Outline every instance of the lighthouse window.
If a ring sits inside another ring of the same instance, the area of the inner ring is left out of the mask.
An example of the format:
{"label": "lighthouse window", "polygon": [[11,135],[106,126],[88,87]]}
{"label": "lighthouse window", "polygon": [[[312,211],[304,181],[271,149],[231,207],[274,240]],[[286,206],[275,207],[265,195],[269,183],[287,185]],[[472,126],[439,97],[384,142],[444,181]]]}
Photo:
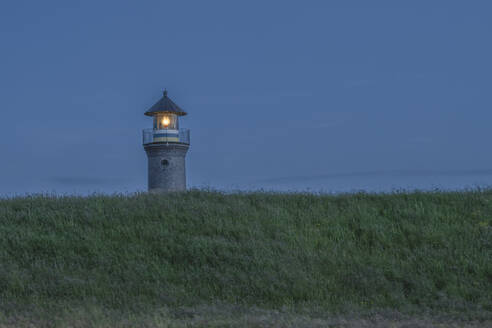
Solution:
{"label": "lighthouse window", "polygon": [[164,158],[161,162],[161,164],[164,168],[165,167],[169,165],[169,161],[165,159]]}
{"label": "lighthouse window", "polygon": [[169,113],[161,113],[163,114],[159,114],[154,117],[154,126],[156,129],[163,130],[167,129],[176,130],[178,129],[178,122],[177,115]]}

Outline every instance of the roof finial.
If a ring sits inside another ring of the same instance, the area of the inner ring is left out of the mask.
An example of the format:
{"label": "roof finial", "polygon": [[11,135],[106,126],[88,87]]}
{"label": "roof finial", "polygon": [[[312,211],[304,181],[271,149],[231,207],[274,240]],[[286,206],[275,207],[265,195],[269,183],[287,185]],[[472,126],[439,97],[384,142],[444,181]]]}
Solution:
{"label": "roof finial", "polygon": [[168,92],[167,91],[165,88],[163,92],[164,97],[167,97]]}

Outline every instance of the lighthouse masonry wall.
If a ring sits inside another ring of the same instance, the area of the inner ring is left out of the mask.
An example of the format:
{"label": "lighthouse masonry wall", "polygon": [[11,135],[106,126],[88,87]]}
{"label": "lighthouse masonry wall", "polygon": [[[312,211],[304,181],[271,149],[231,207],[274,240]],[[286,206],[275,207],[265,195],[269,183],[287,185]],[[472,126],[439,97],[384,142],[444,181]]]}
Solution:
{"label": "lighthouse masonry wall", "polygon": [[189,148],[189,144],[179,143],[165,143],[159,144],[153,143],[144,146],[148,159],[148,188],[149,192],[162,192],[185,191],[186,187],[185,156]]}

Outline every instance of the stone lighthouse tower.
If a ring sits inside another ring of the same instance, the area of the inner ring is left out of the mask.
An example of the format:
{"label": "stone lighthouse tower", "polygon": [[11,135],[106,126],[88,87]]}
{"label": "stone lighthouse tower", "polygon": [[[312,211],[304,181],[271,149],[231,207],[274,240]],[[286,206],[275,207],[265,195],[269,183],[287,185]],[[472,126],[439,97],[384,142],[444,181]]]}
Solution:
{"label": "stone lighthouse tower", "polygon": [[148,157],[148,190],[152,192],[159,192],[182,191],[186,190],[185,157],[190,144],[190,138],[189,129],[179,129],[179,117],[187,114],[169,98],[165,89],[161,99],[145,112],[145,115],[153,117],[153,128],[143,130],[143,145]]}

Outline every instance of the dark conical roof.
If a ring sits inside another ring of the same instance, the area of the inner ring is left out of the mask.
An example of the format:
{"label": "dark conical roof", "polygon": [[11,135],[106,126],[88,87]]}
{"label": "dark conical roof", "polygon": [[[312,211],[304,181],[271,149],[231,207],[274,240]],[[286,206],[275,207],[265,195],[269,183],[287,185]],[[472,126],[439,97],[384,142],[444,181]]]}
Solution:
{"label": "dark conical roof", "polygon": [[170,99],[167,95],[167,90],[164,90],[162,98],[149,109],[145,112],[145,115],[150,116],[152,116],[157,113],[172,113],[181,116],[187,115],[187,113],[183,110]]}

